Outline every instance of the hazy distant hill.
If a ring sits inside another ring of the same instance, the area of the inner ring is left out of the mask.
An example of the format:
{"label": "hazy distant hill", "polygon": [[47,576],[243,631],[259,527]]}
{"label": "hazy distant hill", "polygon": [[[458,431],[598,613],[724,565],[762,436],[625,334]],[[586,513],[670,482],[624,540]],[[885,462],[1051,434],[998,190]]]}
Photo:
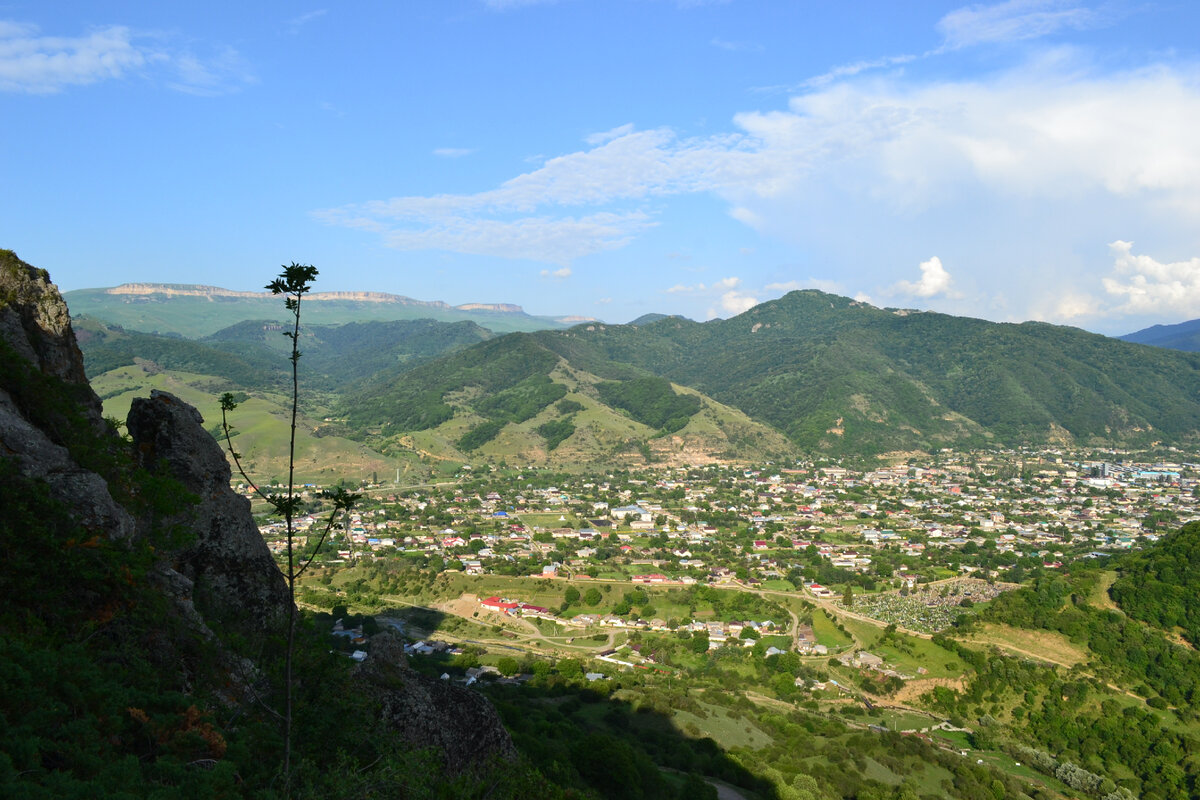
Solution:
{"label": "hazy distant hill", "polygon": [[1157,325],[1119,337],[1125,341],[1179,350],[1194,352],[1200,351],[1200,318],[1172,325]]}
{"label": "hazy distant hill", "polygon": [[[76,290],[64,294],[73,315],[85,315],[134,330],[162,333],[175,333],[191,338],[206,336],[245,320],[282,319],[280,299],[265,292],[237,292],[216,287],[176,284],[124,284],[114,288]],[[527,331],[563,328],[585,320],[577,317],[555,318],[528,315],[518,305],[475,303],[454,306],[435,301],[429,303],[398,295],[371,292],[316,292],[305,297],[304,320],[310,324],[338,325],[353,322],[429,319],[443,322],[470,321],[495,332]]]}
{"label": "hazy distant hill", "polygon": [[525,381],[544,381],[555,371],[585,373],[600,381],[627,381],[652,375],[686,386],[777,430],[803,449],[836,453],[868,454],[956,445],[1091,442],[1137,444],[1193,438],[1200,429],[1200,356],[1142,347],[1075,329],[1038,323],[1000,324],[939,314],[891,311],[820,292],[805,290],[768,302],[732,319],[698,323],[672,316],[643,326],[580,325],[572,329],[502,337],[430,364],[409,377],[428,376],[429,380],[389,382],[381,376],[373,394],[345,398],[343,407],[352,424],[365,429],[417,430],[439,425],[457,415],[454,399],[493,394]]}

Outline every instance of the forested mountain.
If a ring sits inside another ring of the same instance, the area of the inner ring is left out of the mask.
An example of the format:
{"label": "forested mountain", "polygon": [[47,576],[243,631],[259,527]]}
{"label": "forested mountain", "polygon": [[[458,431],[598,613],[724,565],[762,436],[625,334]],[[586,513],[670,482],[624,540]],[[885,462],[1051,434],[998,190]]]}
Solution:
{"label": "forested mountain", "polygon": [[547,331],[501,338],[432,365],[409,386],[382,376],[372,393],[344,397],[345,415],[358,427],[390,425],[393,430],[416,429],[450,418],[445,396],[455,392],[490,391],[551,373],[558,365],[619,382],[653,375],[699,391],[779,430],[798,447],[825,452],[868,455],[891,451],[994,444],[1111,442],[1133,444],[1192,439],[1200,429],[1200,356],[1148,348],[1069,328],[1038,323],[1000,324],[933,313],[891,311],[816,291],[803,291],[766,303],[732,319],[698,323],[672,316],[641,326],[581,325],[567,331]]}
{"label": "forested mountain", "polygon": [[[270,320],[245,320],[198,341],[128,330],[85,318],[76,321],[89,377],[135,363],[135,359],[152,362],[162,369],[224,377],[247,389],[271,386],[290,379],[289,365],[280,356],[288,346],[278,322]],[[426,319],[401,321],[350,323],[340,326],[306,325],[301,333],[306,383],[322,391],[339,391],[352,383],[366,381],[381,373],[397,374],[441,355],[491,338],[494,334],[470,321],[448,323]]]}
{"label": "forested mountain", "polygon": [[566,360],[549,345],[556,343],[537,334],[512,334],[462,350],[391,379],[381,374],[365,390],[343,394],[339,411],[349,427],[385,443],[407,434],[427,432],[406,446],[462,454],[480,452],[486,456],[531,461],[593,462],[639,452],[644,459],[685,455],[703,461],[719,456],[741,459],[783,455],[791,449],[785,439],[770,428],[695,392],[677,391],[671,382],[648,371],[601,357]]}
{"label": "forested mountain", "polygon": [[[456,459],[477,451],[488,457],[603,459],[676,441],[677,449],[708,457],[755,457],[799,450],[862,456],[946,447],[1036,444],[1129,445],[1194,441],[1200,428],[1200,355],[1146,347],[1070,328],[1039,323],[1000,324],[933,313],[888,310],[812,290],[764,303],[732,319],[698,323],[679,317],[659,317],[628,325],[583,324],[567,330],[496,335],[474,323],[419,320],[305,326],[302,335],[304,381],[316,392],[322,417],[332,415],[385,450],[407,435],[431,431],[401,448]],[[247,319],[198,340],[146,334],[93,322],[79,325],[89,374],[95,376],[141,360],[157,369],[217,377],[249,392],[273,390],[286,380],[285,341],[276,321]]]}
{"label": "forested mountain", "polygon": [[1157,325],[1119,337],[1125,341],[1172,349],[1195,352],[1200,350],[1200,318],[1172,325]]}

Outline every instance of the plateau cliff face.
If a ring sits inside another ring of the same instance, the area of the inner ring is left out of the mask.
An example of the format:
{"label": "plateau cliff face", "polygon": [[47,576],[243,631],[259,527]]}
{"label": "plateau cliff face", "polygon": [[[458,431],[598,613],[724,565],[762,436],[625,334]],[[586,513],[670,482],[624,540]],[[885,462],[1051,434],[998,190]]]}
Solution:
{"label": "plateau cliff face", "polygon": [[[112,584],[137,600],[122,599],[77,615],[114,643],[115,648],[153,649],[154,670],[169,677],[149,691],[182,692],[194,706],[214,701],[244,706],[240,713],[251,714],[272,694],[269,664],[253,662],[226,644],[232,632],[260,647],[282,628],[290,610],[287,585],[258,532],[248,501],[230,490],[230,467],[197,410],[165,391],[134,401],[126,423],[130,441],[123,440],[102,417],[100,400],[88,385],[66,304],[46,273],[19,260],[11,251],[0,250],[0,472],[8,487],[32,487],[68,516],[62,542],[75,553],[148,553],[154,562],[136,573],[116,561]],[[400,643],[386,638],[351,679],[357,693],[375,700],[373,712],[413,747],[438,749],[448,773],[463,772],[514,754],[512,743],[492,706],[476,693],[419,675],[406,665]],[[225,746],[218,733],[188,717],[190,730],[205,731],[208,761],[219,762]],[[22,598],[34,616],[58,612],[40,608],[36,596]],[[206,699],[190,694],[199,685],[215,687]],[[20,567],[0,564],[0,586],[12,583],[1,571]],[[39,535],[8,526],[3,535]],[[110,743],[120,754],[123,738],[114,734]],[[45,759],[27,774],[39,775],[46,771]],[[90,596],[87,586],[79,586],[78,597]],[[134,724],[146,713],[133,708]],[[121,615],[136,603],[139,614]],[[14,631],[0,628],[0,641]],[[48,770],[68,769],[53,761]],[[169,493],[166,503],[152,495]]]}

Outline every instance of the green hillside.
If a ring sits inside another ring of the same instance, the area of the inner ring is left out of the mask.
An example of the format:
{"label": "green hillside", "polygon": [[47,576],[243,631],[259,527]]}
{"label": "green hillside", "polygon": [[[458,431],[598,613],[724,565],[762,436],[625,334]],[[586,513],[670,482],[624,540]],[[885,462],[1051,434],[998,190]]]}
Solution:
{"label": "green hillside", "polygon": [[[967,684],[954,691],[938,689],[927,697],[934,711],[979,721],[983,730],[975,740],[998,746],[1045,771],[1068,763],[1106,778],[1086,791],[1095,796],[1108,796],[1118,784],[1136,797],[1195,798],[1200,779],[1200,654],[1173,635],[1172,626],[1189,624],[1186,611],[1196,604],[1194,569],[1176,560],[1193,552],[1200,527],[1193,523],[1163,542],[1126,557],[1116,565],[1122,574],[1112,592],[1125,614],[1088,601],[1103,589],[1105,572],[1093,563],[1078,562],[1062,573],[1039,577],[1028,587],[1002,594],[980,615],[980,621],[1066,638],[1084,656],[1067,671],[1051,663],[1003,657],[989,647],[985,650],[954,644],[959,654],[977,673]],[[1161,612],[1174,604],[1186,613],[1180,620]],[[971,622],[959,629],[970,634]]]}
{"label": "green hillside", "polygon": [[[243,321],[199,341],[173,336],[144,333],[113,326],[85,316],[75,323],[89,376],[96,376],[117,368],[150,361],[159,369],[218,376],[248,390],[278,388],[290,380],[290,368],[286,359],[287,343],[276,323],[269,320]],[[304,379],[310,388],[323,392],[340,392],[352,383],[367,382],[382,372],[391,375],[492,337],[491,332],[471,322],[442,323],[428,320],[352,323],[341,326],[305,326],[301,333]]]}
{"label": "green hillside", "polygon": [[699,324],[671,318],[637,329],[611,327],[542,336],[547,340],[563,340],[563,351],[589,346],[609,357],[656,369],[659,374],[702,391],[780,429],[801,447],[838,452],[871,453],[959,444],[1049,442],[1066,440],[1141,443],[1194,436],[1200,428],[1200,357],[1137,346],[1075,329],[1036,323],[1000,324],[939,314],[894,312],[814,291],[792,293],[729,320]]}
{"label": "green hillside", "polygon": [[[288,419],[284,395],[291,381],[285,341],[272,322],[248,321],[227,328],[202,341],[144,333],[115,327],[90,318],[79,318],[75,323],[87,370],[109,416],[123,420],[133,397],[146,395],[151,389],[164,389],[187,399],[201,410],[215,436],[220,418],[217,400],[224,391],[238,392],[246,398],[236,413],[237,447],[254,473],[263,477],[280,476],[287,455]],[[385,457],[362,443],[345,439],[346,430],[326,421],[330,401],[352,384],[366,384],[381,371],[390,375],[422,364],[436,356],[489,338],[493,334],[471,322],[442,323],[426,320],[305,327],[302,334],[301,382],[305,388],[298,448],[300,474],[307,480],[318,481],[346,475],[367,479],[377,476],[394,476],[397,469],[405,480],[422,479],[429,469],[414,453],[401,451]]]}
{"label": "green hillside", "polygon": [[[92,386],[103,400],[105,417],[124,420],[134,397],[145,397],[154,389],[168,391],[196,407],[205,418],[205,427],[216,437],[221,438],[219,398],[226,391],[233,391],[244,399],[230,417],[235,430],[234,443],[247,469],[255,479],[273,483],[285,478],[288,453],[289,421],[288,400],[285,394],[256,389],[252,396],[238,391],[240,387],[215,375],[159,370],[147,363],[113,369],[92,379]],[[428,470],[415,455],[402,452],[386,457],[363,444],[338,435],[328,424],[321,421],[319,407],[300,417],[297,435],[297,478],[305,482],[327,483],[338,480],[392,480],[399,469],[404,481],[410,482],[424,478]]]}
{"label": "green hillside", "polygon": [[380,378],[366,390],[344,395],[338,408],[347,425],[387,452],[396,447],[456,459],[484,458],[564,465],[615,461],[745,459],[780,456],[793,450],[786,439],[770,428],[708,398],[645,372],[602,360],[579,362],[601,369],[601,375],[562,358],[538,335],[512,334],[461,351],[387,380]]}
{"label": "green hillside", "polygon": [[1200,645],[1200,522],[1192,522],[1147,550],[1129,555],[1123,563],[1120,576],[1110,590],[1110,595],[1128,615],[1168,631],[1180,630],[1185,638],[1194,646]]}
{"label": "green hillside", "polygon": [[1038,323],[1002,324],[932,313],[890,311],[819,292],[805,290],[762,305],[732,319],[698,323],[672,316],[639,326],[588,325],[494,340],[438,362],[403,383],[381,377],[376,392],[345,397],[341,406],[352,427],[382,431],[423,430],[446,422],[454,413],[445,398],[457,392],[497,392],[547,371],[558,361],[611,383],[594,385],[597,398],[660,431],[684,421],[695,409],[662,417],[665,381],[687,386],[774,428],[803,450],[865,456],[944,447],[1058,443],[1146,445],[1159,441],[1191,441],[1200,429],[1200,356],[1135,345],[1071,328]]}

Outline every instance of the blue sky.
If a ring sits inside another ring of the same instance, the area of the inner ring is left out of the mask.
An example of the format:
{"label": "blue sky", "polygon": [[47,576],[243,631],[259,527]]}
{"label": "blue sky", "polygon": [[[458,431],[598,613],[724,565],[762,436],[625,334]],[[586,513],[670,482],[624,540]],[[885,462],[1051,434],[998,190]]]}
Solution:
{"label": "blue sky", "polygon": [[703,319],[730,316],[794,288],[818,288],[888,306],[929,309],[1002,321],[1046,320],[1113,334],[1200,317],[1200,5],[1182,0],[817,3],[764,0],[458,0],[334,3],[0,2],[0,244],[50,272],[63,290],[150,280],[256,290],[292,259],[319,267],[318,289],[383,291],[450,302],[512,302],[535,314],[577,314],[622,323],[652,310]]}

